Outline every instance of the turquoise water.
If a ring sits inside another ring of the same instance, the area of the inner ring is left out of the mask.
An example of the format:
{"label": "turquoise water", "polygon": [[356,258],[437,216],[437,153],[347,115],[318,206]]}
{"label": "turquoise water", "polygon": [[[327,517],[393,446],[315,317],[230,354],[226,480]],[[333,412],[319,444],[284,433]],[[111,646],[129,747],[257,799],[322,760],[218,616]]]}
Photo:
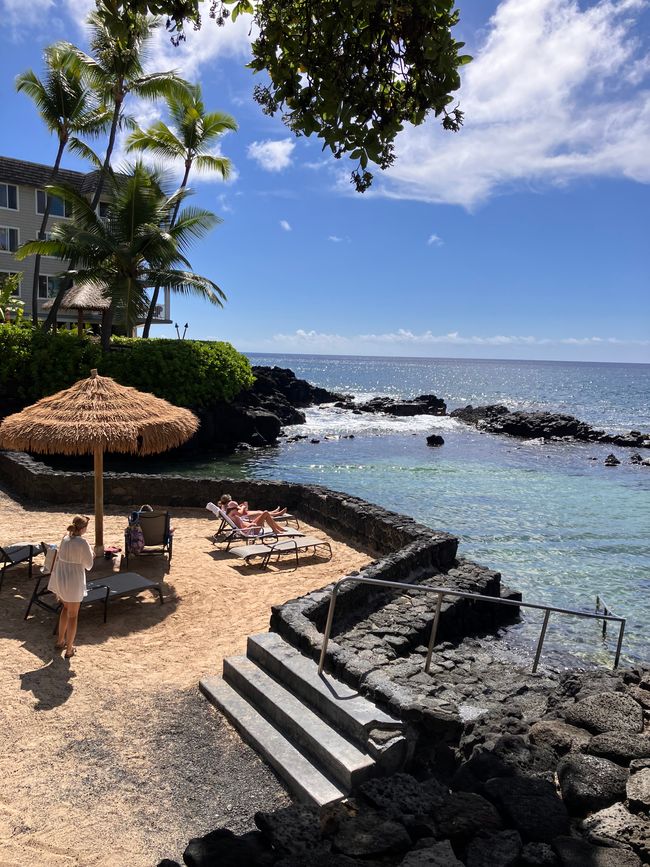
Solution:
{"label": "turquoise water", "polygon": [[[356,414],[330,407],[307,410],[307,424],[287,430],[321,440],[317,445],[303,440],[224,461],[202,461],[181,470],[187,474],[281,479],[316,483],[359,496],[461,537],[460,554],[501,571],[507,584],[524,592],[524,600],[592,611],[598,593],[616,613],[628,618],[623,652],[627,661],[650,660],[648,641],[650,618],[650,469],[628,464],[629,450],[583,444],[546,444],[481,434],[449,418],[423,417],[400,419]],[[250,356],[253,363],[286,366],[315,384],[360,395],[434,393],[446,400],[450,408],[471,403],[503,402],[510,407],[561,410],[609,430],[650,429],[650,365],[631,365],[411,359],[327,358],[315,356]],[[543,658],[562,665],[575,656],[590,662],[611,662],[615,630],[603,641],[598,623],[553,615]],[[535,612],[508,633],[508,639],[525,658],[530,656],[542,618]],[[425,434],[435,431],[445,437],[445,445],[435,450],[426,446]],[[617,468],[604,467],[603,459],[612,449],[623,462]]]}

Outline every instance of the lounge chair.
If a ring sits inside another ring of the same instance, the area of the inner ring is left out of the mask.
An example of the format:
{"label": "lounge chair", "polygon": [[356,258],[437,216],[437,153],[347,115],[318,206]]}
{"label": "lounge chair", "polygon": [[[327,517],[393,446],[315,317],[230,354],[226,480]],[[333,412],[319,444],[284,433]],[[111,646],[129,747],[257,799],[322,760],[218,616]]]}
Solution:
{"label": "lounge chair", "polygon": [[167,554],[171,563],[173,544],[173,534],[170,528],[170,513],[165,511],[146,511],[140,510],[137,522],[142,530],[144,541],[144,548],[137,555],[129,550],[129,541],[128,537],[129,529],[125,530],[125,563],[128,568],[129,557],[144,554]]}
{"label": "lounge chair", "polygon": [[[225,510],[211,502],[205,506],[213,515],[221,521],[214,535],[219,535],[229,523],[226,518]],[[281,515],[271,515],[278,524],[294,524],[297,531],[299,528],[299,522],[298,517],[290,513],[286,512]]]}
{"label": "lounge chair", "polygon": [[1,590],[5,574],[7,570],[24,562],[28,562],[28,574],[30,579],[32,578],[33,566],[33,557],[44,550],[42,544],[38,544],[27,542],[19,542],[5,546],[0,546],[0,590]]}
{"label": "lounge chair", "polygon": [[304,537],[304,532],[297,530],[289,530],[279,533],[270,528],[261,528],[255,529],[255,526],[239,528],[226,513],[223,509],[211,502],[206,505],[206,509],[214,514],[221,519],[222,524],[217,532],[212,538],[216,545],[216,538],[224,528],[227,533],[225,539],[221,540],[227,542],[225,550],[229,550],[231,544],[235,541],[244,541],[249,545],[258,542],[263,539],[285,537],[289,538],[294,537]]}
{"label": "lounge chair", "polygon": [[331,544],[316,537],[304,536],[299,538],[285,539],[277,539],[276,543],[271,540],[252,546],[248,545],[243,547],[230,548],[230,553],[244,560],[246,564],[250,565],[251,560],[257,557],[262,557],[261,567],[266,569],[272,557],[277,556],[278,560],[284,554],[295,555],[296,569],[299,564],[299,553],[312,549],[315,556],[318,548],[323,547],[327,548],[330,560],[332,556]]}
{"label": "lounge chair", "polygon": [[[102,602],[104,607],[104,623],[108,622],[107,617],[108,602],[112,599],[135,595],[147,590],[157,593],[162,605],[163,599],[161,583],[146,578],[136,573],[129,572],[115,574],[99,579],[87,582],[87,594],[82,601],[82,605]],[[49,570],[42,569],[38,577],[26,611],[24,619],[28,618],[33,605],[58,615],[63,606],[47,588],[47,582],[49,578]]]}

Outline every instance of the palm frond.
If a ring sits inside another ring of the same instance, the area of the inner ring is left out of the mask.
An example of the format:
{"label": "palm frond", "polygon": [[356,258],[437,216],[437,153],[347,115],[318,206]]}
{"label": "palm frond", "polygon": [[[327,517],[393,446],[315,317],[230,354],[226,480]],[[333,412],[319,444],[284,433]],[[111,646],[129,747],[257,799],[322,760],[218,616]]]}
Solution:
{"label": "palm frond", "polygon": [[225,294],[217,284],[207,278],[189,271],[166,268],[151,268],[148,273],[151,283],[164,288],[168,288],[178,294],[185,295],[194,295],[202,298],[217,306],[223,306],[223,302],[227,299]]}
{"label": "palm frond", "polygon": [[222,179],[226,180],[230,177],[232,169],[232,163],[228,158],[219,156],[205,154],[195,157],[194,164],[199,173],[215,172],[221,175]]}

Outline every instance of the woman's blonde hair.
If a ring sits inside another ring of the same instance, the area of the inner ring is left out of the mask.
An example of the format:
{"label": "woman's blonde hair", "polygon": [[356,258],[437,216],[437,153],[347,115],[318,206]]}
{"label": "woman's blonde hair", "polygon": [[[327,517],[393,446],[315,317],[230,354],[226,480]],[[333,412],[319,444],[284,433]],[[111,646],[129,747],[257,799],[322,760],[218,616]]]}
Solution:
{"label": "woman's blonde hair", "polygon": [[224,494],[220,497],[219,502],[219,504],[223,506],[224,506],[229,502],[233,499],[232,498],[230,494]]}
{"label": "woman's blonde hair", "polygon": [[90,519],[88,516],[77,515],[72,519],[72,523],[68,526],[67,531],[70,536],[79,536],[82,530],[87,527]]}

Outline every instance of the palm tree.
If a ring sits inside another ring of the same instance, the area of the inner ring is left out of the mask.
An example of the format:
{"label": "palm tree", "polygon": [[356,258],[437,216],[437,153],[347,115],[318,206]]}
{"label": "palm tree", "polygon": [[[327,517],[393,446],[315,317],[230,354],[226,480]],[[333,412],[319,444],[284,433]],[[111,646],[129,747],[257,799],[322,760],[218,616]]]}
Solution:
{"label": "palm tree", "polygon": [[[34,102],[48,130],[56,134],[58,139],[58,148],[51,176],[52,183],[56,180],[64,151],[67,145],[73,150],[83,146],[74,134],[97,135],[110,122],[110,113],[99,106],[83,81],[78,71],[72,68],[60,46],[54,45],[44,50],[45,74],[43,81],[30,69],[16,78],[17,91],[26,93]],[[35,258],[32,292],[32,320],[35,326],[38,321],[38,292],[40,269],[40,255]],[[47,197],[38,238],[44,240],[50,212],[51,200]]]}
{"label": "palm tree", "polygon": [[[34,253],[72,259],[78,266],[65,274],[79,285],[91,283],[101,286],[105,296],[111,299],[111,313],[102,331],[102,342],[105,349],[109,346],[113,312],[129,330],[146,311],[148,306],[147,286],[158,285],[180,294],[194,294],[220,307],[226,296],[214,282],[191,271],[185,254],[191,241],[202,236],[220,221],[212,212],[192,207],[178,208],[191,191],[187,189],[167,193],[163,176],[139,162],[127,173],[116,174],[106,217],[100,218],[88,200],[70,186],[52,185],[47,188],[48,193],[59,196],[72,204],[74,219],[53,229],[50,240],[27,242],[16,254],[19,259]],[[178,214],[174,227],[170,226],[172,213]]]}
{"label": "palm tree", "polygon": [[[127,140],[127,151],[145,151],[165,160],[183,160],[184,171],[180,189],[185,189],[193,165],[200,172],[217,172],[225,180],[230,176],[231,163],[228,158],[211,153],[210,148],[227,131],[236,131],[238,127],[233,117],[221,112],[206,113],[201,93],[201,86],[189,84],[185,90],[166,98],[172,125],[172,129],[160,120],[145,131],[136,127]],[[148,338],[158,298],[160,287],[155,286],[141,337]],[[178,214],[174,213],[172,219],[172,226]]]}
{"label": "palm tree", "polygon": [[[97,9],[88,16],[91,36],[90,40],[92,56],[69,43],[58,43],[67,59],[87,82],[101,103],[109,107],[112,113],[106,152],[91,202],[93,210],[98,206],[106,179],[110,176],[110,166],[118,129],[122,126],[132,126],[133,122],[124,112],[125,100],[129,94],[145,99],[154,99],[170,96],[186,87],[186,83],[172,71],[145,73],[146,46],[159,22],[144,15],[123,16],[108,0],[97,0]],[[63,281],[44,326],[45,330],[55,323],[62,298],[69,287],[69,281]]]}

